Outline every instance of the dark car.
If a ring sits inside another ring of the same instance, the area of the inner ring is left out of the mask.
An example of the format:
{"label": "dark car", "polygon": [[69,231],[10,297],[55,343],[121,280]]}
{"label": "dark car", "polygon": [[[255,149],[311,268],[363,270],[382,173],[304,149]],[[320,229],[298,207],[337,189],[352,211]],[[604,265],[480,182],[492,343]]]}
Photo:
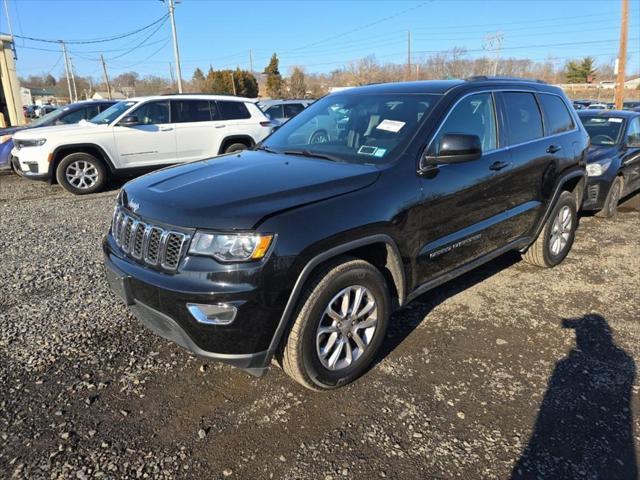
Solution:
{"label": "dark car", "polygon": [[588,151],[587,162],[587,171],[588,177],[582,209],[596,212],[597,216],[608,217],[615,216],[619,199],[640,189],[640,112],[608,110],[606,111],[579,111],[579,117],[590,136],[591,145]]}
{"label": "dark car", "polygon": [[[26,125],[22,126],[14,126],[0,129],[0,169],[7,169],[12,167],[11,162],[11,151],[13,147],[12,137],[15,132],[26,129],[56,125],[70,124],[77,123],[81,120],[87,120],[95,116],[117,102],[106,100],[91,100],[89,101],[83,101],[61,107]],[[19,167],[16,171],[14,167],[14,171],[20,172]]]}
{"label": "dark car", "polygon": [[[199,355],[233,364],[261,376],[274,358],[296,381],[311,389],[333,389],[356,379],[371,366],[385,337],[391,312],[434,288],[510,250],[521,251],[528,262],[545,267],[557,266],[568,254],[574,238],[585,175],[584,161],[589,138],[562,90],[536,81],[485,78],[372,85],[343,91],[322,98],[282,126],[254,150],[165,169],[127,183],[119,194],[110,230],[103,243],[107,277],[112,288],[147,327]],[[338,109],[348,121],[342,134],[319,144],[296,132]]]}

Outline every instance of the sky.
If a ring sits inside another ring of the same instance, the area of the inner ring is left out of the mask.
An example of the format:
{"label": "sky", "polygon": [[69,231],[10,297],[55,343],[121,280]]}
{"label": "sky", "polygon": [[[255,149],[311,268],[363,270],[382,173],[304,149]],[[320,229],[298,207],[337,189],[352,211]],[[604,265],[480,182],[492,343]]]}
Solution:
{"label": "sky", "polygon": [[[263,70],[273,52],[280,57],[280,70],[286,74],[297,64],[309,72],[329,72],[359,58],[374,55],[379,62],[405,63],[407,59],[407,31],[411,32],[412,62],[418,62],[430,54],[458,47],[467,48],[467,58],[486,55],[487,37],[498,33],[502,36],[501,56],[542,60],[552,56],[560,66],[571,58],[591,55],[599,62],[610,63],[617,56],[622,0],[513,0],[313,1],[301,0],[279,1],[246,1],[180,0],[175,12],[183,76],[189,80],[195,68],[250,68],[250,50],[255,71]],[[133,32],[154,22],[167,13],[167,5],[159,0],[6,0],[13,34],[51,40],[91,41]],[[169,63],[174,61],[169,21],[161,22],[135,35],[108,42],[68,45],[76,74],[102,77],[102,68],[98,58],[103,54],[111,77],[133,70],[143,75],[169,76]],[[51,73],[57,77],[64,73],[59,44],[16,39],[18,73],[24,77],[33,74]],[[628,73],[640,71],[640,0],[630,0],[629,49]],[[8,33],[9,23],[3,7],[0,13],[0,31]]]}

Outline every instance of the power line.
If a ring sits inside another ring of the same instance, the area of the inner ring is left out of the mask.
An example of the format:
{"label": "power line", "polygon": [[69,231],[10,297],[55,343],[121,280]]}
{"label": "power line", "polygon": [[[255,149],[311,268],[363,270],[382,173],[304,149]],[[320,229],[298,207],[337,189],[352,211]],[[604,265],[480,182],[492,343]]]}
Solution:
{"label": "power line", "polygon": [[[64,40],[65,44],[74,44],[76,45],[101,43],[113,41],[132,36],[145,30],[146,30],[163,21],[169,16],[165,14],[154,22],[131,32],[110,37],[105,37],[100,39],[86,40]],[[17,38],[33,41],[47,43],[58,43],[61,41],[59,40],[46,39],[19,35],[13,35]]]}

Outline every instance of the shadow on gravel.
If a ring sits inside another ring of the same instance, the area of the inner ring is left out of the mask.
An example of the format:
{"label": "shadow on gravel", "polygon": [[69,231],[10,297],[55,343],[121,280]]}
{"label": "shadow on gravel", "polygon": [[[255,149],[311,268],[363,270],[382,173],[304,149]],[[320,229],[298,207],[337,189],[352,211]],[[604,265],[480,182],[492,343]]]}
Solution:
{"label": "shadow on gravel", "polygon": [[372,368],[379,363],[398,347],[426,317],[430,311],[449,298],[482,282],[503,270],[519,262],[521,258],[520,254],[516,252],[509,252],[428,292],[417,298],[413,302],[394,313],[389,324],[387,335],[383,343]]}
{"label": "shadow on gravel", "polygon": [[591,314],[578,319],[563,320],[562,328],[575,329],[576,345],[563,360],[558,362],[549,381],[530,440],[512,472],[511,480],[519,480],[544,478],[563,479],[591,478],[596,479],[638,479],[638,469],[634,445],[632,412],[630,403],[636,368],[633,359],[613,342],[611,329],[605,319],[599,315]]}

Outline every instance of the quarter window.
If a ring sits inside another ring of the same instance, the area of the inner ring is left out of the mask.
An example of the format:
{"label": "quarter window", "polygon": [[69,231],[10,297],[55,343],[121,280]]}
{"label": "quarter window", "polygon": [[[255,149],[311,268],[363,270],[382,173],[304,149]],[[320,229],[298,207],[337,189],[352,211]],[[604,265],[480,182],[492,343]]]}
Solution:
{"label": "quarter window", "polygon": [[496,127],[493,98],[490,93],[483,93],[468,96],[462,99],[451,111],[440,130],[434,146],[436,150],[435,154],[439,148],[440,140],[445,134],[455,133],[473,135],[479,136],[482,146],[482,151],[485,152],[496,149]]}
{"label": "quarter window", "polygon": [[543,137],[543,128],[541,114],[534,96],[530,93],[510,92],[504,93],[505,113],[509,137],[509,144],[514,145]]}
{"label": "quarter window", "polygon": [[207,121],[211,121],[211,114],[208,100],[180,100],[178,101],[172,101],[172,115],[173,123],[203,122]]}
{"label": "quarter window", "polygon": [[251,117],[250,113],[244,103],[239,101],[218,101],[218,107],[220,111],[222,119],[226,120],[247,119]]}
{"label": "quarter window", "polygon": [[132,114],[138,117],[138,122],[143,125],[160,124],[165,124],[170,122],[169,101],[165,100],[163,101],[159,101],[149,102],[144,104],[135,110]]}
{"label": "quarter window", "polygon": [[560,97],[554,95],[542,94],[539,97],[544,111],[547,128],[547,134],[551,135],[573,130],[574,126],[574,123],[565,104]]}

